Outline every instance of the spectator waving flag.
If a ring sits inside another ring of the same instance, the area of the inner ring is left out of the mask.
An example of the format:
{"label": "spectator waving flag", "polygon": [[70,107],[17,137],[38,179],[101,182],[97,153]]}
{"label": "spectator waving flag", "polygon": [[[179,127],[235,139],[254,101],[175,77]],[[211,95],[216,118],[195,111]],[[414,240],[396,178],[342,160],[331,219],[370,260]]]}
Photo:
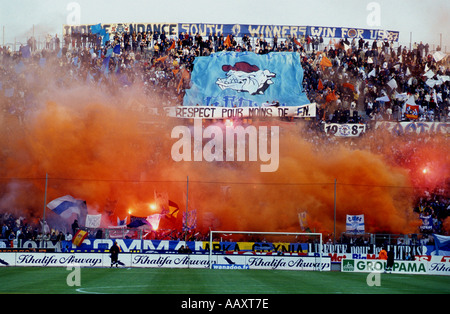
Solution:
{"label": "spectator waving flag", "polygon": [[91,27],[91,32],[92,34],[96,34],[100,32],[102,29],[100,22],[99,24],[93,25]]}
{"label": "spectator waving flag", "polygon": [[419,105],[416,104],[414,100],[414,96],[410,96],[408,100],[404,103],[403,110],[403,112],[406,118],[411,119],[418,119],[419,115],[420,109]]}
{"label": "spectator waving flag", "polygon": [[295,52],[273,52],[262,55],[251,52],[234,52],[228,51],[215,53],[208,56],[195,58],[191,79],[191,88],[187,89],[183,102],[184,106],[197,105],[208,105],[224,107],[259,107],[263,103],[276,101],[282,106],[298,106],[311,103],[302,89],[303,73],[299,54]]}
{"label": "spectator waving flag", "polygon": [[164,215],[160,214],[154,214],[147,217],[148,224],[151,226],[154,231],[158,230],[159,225],[161,218]]}
{"label": "spectator waving flag", "polygon": [[227,48],[231,47],[232,45],[230,37],[230,35],[227,35],[226,39],[224,41],[224,46]]}
{"label": "spectator waving flag", "polygon": [[435,61],[438,62],[442,60],[447,56],[444,52],[440,51],[437,51],[432,54],[434,55],[432,55]]}
{"label": "spectator waving flag", "polygon": [[129,228],[136,228],[145,225],[150,225],[150,223],[148,222],[146,217],[141,217],[131,216],[130,219],[131,223],[126,226]]}
{"label": "spectator waving flag", "polygon": [[364,214],[360,215],[347,215],[346,218],[346,232],[353,233],[364,233],[365,231]]}
{"label": "spectator waving flag", "polygon": [[69,195],[64,196],[56,199],[47,204],[47,207],[55,213],[59,215],[65,219],[71,218],[73,214],[80,216],[82,211],[83,207],[86,207],[86,203],[82,200],[78,200]]}
{"label": "spectator waving flag", "polygon": [[117,226],[126,226],[127,218],[126,216],[125,219],[121,220],[118,216],[117,219]]}
{"label": "spectator waving flag", "polygon": [[173,217],[176,218],[178,214],[179,210],[179,206],[174,202],[170,200],[169,201],[169,206],[168,204],[169,210],[167,214],[165,214],[169,217]]}
{"label": "spectator waving flag", "polygon": [[324,55],[323,54],[321,61],[320,60],[320,65],[322,68],[322,69],[326,67],[332,67],[332,63],[331,60],[330,60]]}
{"label": "spectator waving flag", "polygon": [[106,43],[106,42],[110,41],[110,37],[109,33],[105,33],[102,38],[102,45],[105,45]]}
{"label": "spectator waving flag", "polygon": [[89,234],[85,231],[80,229],[75,234],[72,240],[72,243],[77,246],[80,246],[83,242],[87,236]]}
{"label": "spectator waving flag", "polygon": [[450,254],[450,236],[439,235],[437,234],[433,234],[435,245],[435,255],[439,255],[441,256],[445,255],[449,256]]}
{"label": "spectator waving flag", "polygon": [[102,215],[101,214],[95,215],[89,215],[89,213],[86,217],[86,227],[89,228],[100,228]]}

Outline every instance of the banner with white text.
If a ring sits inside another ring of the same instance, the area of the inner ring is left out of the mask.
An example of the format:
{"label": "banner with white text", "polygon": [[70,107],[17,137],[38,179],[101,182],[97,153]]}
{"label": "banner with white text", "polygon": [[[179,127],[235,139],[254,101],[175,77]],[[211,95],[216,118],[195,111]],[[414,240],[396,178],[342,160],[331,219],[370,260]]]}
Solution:
{"label": "banner with white text", "polygon": [[[128,253],[120,253],[118,259],[122,267],[155,268],[210,268],[210,266],[217,265],[212,268],[229,269],[233,269],[240,268],[244,269],[287,270],[306,270],[331,271],[331,257],[286,256],[256,256],[252,255],[246,256],[238,256],[208,255],[202,254],[198,255],[192,254],[150,254]],[[23,266],[46,267],[66,267],[70,266],[89,267],[111,267],[111,259],[109,253],[43,253],[21,252],[9,252],[7,253],[0,253],[0,266]]]}
{"label": "banner with white text", "polygon": [[194,118],[207,119],[223,119],[246,118],[284,118],[288,117],[297,118],[308,118],[316,116],[316,103],[299,106],[294,106],[274,107],[270,106],[266,107],[234,107],[230,108],[226,107],[202,106],[182,106],[168,107],[164,108],[166,115],[170,117],[196,119]]}
{"label": "banner with white text", "polygon": [[326,123],[328,124],[324,125],[324,130],[327,135],[333,135],[337,137],[356,137],[360,136],[364,133],[365,133],[366,128],[366,124],[348,123],[343,124],[335,123]]}
{"label": "banner with white text", "polygon": [[[260,37],[271,38],[275,37],[282,38],[294,37],[299,38],[303,36],[308,36],[339,39],[343,38],[373,40],[385,40],[397,42],[399,38],[399,31],[375,29],[367,29],[351,27],[308,26],[304,25],[272,25],[262,24],[258,25],[240,24],[193,23],[102,23],[101,27],[109,33],[138,32],[150,32],[160,34],[163,32],[167,35],[189,34],[194,37],[197,33],[203,36],[225,35],[223,36],[232,35],[238,37],[242,37],[245,35],[249,37]],[[92,24],[84,24],[80,25],[63,25],[64,34],[81,33],[90,33]]]}
{"label": "banner with white text", "polygon": [[[437,257],[429,260],[402,261],[398,260],[394,260],[393,266],[390,272],[398,274],[413,274],[436,275],[443,275],[450,276],[450,262],[448,259],[444,259],[440,257]],[[341,271],[346,272],[385,272],[387,261],[383,260],[347,259],[343,259],[341,266]]]}

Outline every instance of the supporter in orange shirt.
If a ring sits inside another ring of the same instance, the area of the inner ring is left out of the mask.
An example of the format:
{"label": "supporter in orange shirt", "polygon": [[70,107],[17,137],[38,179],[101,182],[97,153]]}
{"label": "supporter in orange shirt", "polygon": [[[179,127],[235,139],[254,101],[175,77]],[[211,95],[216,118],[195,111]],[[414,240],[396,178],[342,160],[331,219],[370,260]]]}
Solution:
{"label": "supporter in orange shirt", "polygon": [[378,259],[383,260],[387,260],[387,252],[384,247],[379,253]]}

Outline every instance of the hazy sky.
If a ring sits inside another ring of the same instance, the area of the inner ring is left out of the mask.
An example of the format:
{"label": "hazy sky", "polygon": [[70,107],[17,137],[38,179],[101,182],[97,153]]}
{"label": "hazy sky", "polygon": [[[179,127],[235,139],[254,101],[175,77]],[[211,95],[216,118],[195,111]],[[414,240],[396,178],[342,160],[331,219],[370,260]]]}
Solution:
{"label": "hazy sky", "polygon": [[[80,5],[80,24],[141,22],[146,23],[158,22],[181,23],[256,24],[283,25],[299,25],[385,29],[400,32],[400,42],[404,45],[409,45],[411,32],[413,41],[421,41],[439,45],[441,33],[443,45],[450,53],[450,0],[444,0],[319,0],[200,0],[75,0],[0,0],[0,26],[5,28],[5,43],[13,42],[14,38],[23,42],[30,36],[34,25],[36,37],[44,35],[48,32],[62,34],[62,25],[67,23],[67,19],[71,11],[66,8],[71,1]],[[366,9],[369,3],[376,3],[380,10],[380,26],[372,26],[368,24],[367,17],[373,11]]]}

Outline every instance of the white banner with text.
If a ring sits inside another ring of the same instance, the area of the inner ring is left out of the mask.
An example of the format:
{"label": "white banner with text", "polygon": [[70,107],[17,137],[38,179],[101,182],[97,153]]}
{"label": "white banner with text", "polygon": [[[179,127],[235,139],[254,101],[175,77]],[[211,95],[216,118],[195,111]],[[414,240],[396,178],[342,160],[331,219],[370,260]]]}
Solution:
{"label": "white banner with text", "polygon": [[[440,275],[450,275],[450,257],[444,256],[431,256],[424,259],[418,259],[411,261],[394,260],[391,272],[393,273],[406,274],[417,274]],[[382,272],[386,271],[386,267],[387,261],[377,259],[373,260],[365,259],[343,259],[341,266],[341,271],[346,272]]]}
{"label": "white banner with text", "polygon": [[[209,268],[211,263],[212,268],[229,269],[253,269],[306,270],[331,271],[331,258],[327,256],[320,257],[302,256],[284,256],[246,255],[235,256],[230,255],[188,254],[151,254],[129,253],[120,253],[118,259],[122,267],[155,268]],[[0,266],[66,267],[76,265],[82,267],[111,267],[110,253],[46,253],[40,252],[36,253],[26,252],[6,252],[0,254]]]}
{"label": "white banner with text", "polygon": [[170,117],[181,118],[187,118],[192,119],[196,118],[205,119],[222,119],[245,118],[278,118],[290,117],[297,118],[308,118],[316,116],[316,104],[316,103],[299,106],[283,106],[277,107],[273,106],[261,107],[226,107],[204,106],[177,106],[164,108],[166,115]]}

